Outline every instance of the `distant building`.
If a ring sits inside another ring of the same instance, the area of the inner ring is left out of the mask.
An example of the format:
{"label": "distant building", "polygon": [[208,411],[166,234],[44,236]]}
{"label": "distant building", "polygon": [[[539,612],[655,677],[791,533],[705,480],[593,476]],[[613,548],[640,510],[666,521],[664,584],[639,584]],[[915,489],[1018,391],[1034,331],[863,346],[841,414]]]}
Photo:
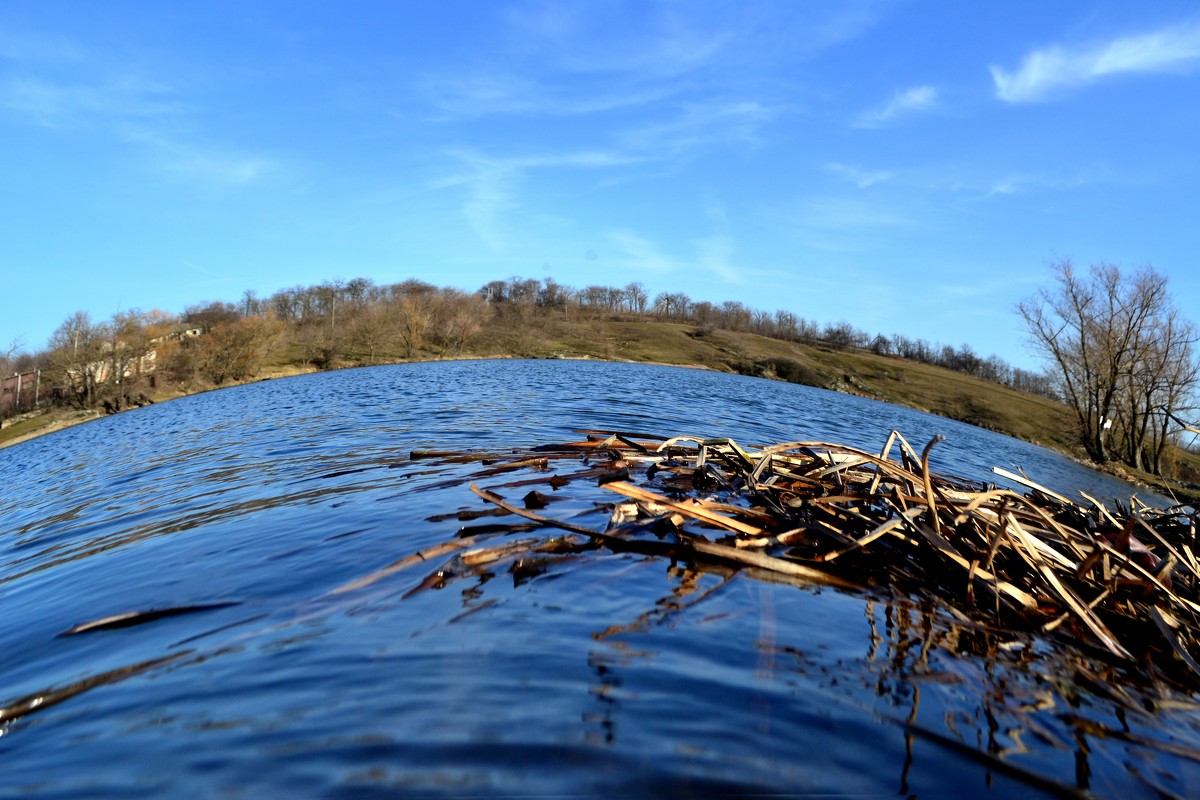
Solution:
{"label": "distant building", "polygon": [[0,414],[7,414],[22,409],[34,407],[49,394],[48,387],[43,386],[41,380],[41,369],[29,372],[13,374],[0,380]]}
{"label": "distant building", "polygon": [[[7,415],[20,410],[33,408],[40,403],[58,394],[51,380],[43,380],[42,369],[16,374],[0,379],[0,415]],[[124,379],[153,373],[157,366],[157,346],[167,341],[180,341],[200,336],[204,331],[200,328],[189,328],[151,339],[149,348],[139,355],[124,362]],[[113,377],[113,358],[109,355],[87,365],[86,370],[97,384],[108,383]],[[75,383],[75,388],[82,386],[85,376],[77,370],[67,370],[67,378]],[[111,351],[112,345],[106,342],[105,347]]]}

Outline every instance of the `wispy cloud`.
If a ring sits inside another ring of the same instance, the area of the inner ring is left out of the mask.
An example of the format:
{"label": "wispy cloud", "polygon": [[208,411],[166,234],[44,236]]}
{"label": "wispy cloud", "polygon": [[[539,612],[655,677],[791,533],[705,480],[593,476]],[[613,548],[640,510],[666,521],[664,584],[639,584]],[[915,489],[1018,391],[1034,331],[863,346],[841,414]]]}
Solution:
{"label": "wispy cloud", "polygon": [[203,110],[167,79],[151,79],[65,41],[31,39],[25,44],[0,37],[0,57],[13,62],[10,77],[0,81],[0,113],[20,123],[67,133],[79,131],[106,136],[137,149],[147,166],[162,174],[210,183],[241,185],[255,182],[278,168],[276,160],[262,155],[239,152],[239,148],[207,143],[196,131],[203,121]]}
{"label": "wispy cloud", "polygon": [[734,13],[723,3],[679,3],[674,0],[572,3],[531,0],[500,14],[500,22],[488,46],[464,59],[455,59],[425,82],[425,97],[438,112],[456,119],[499,114],[541,114],[557,116],[618,111],[664,101],[680,103],[698,96],[753,95],[779,86],[780,72],[824,50],[860,35],[882,17],[877,0],[848,0],[826,8],[819,5],[800,15],[772,0],[745,0]]}
{"label": "wispy cloud", "polygon": [[751,277],[760,275],[762,271],[749,269],[735,261],[736,240],[728,234],[721,232],[689,241],[689,252],[684,255],[672,255],[656,242],[630,229],[615,229],[606,234],[612,255],[605,262],[622,271],[635,274],[667,275],[673,273],[694,273],[698,270],[726,284],[744,284]]}
{"label": "wispy cloud", "polygon": [[1129,73],[1158,73],[1191,69],[1200,61],[1200,24],[1175,25],[1152,33],[1129,36],[1073,48],[1054,46],[1030,52],[1015,71],[1008,71],[994,65],[990,67],[998,98],[1009,103],[1035,102],[1048,99],[1058,93],[1106,78]]}
{"label": "wispy cloud", "polygon": [[502,215],[520,206],[517,195],[519,186],[529,173],[537,170],[571,168],[591,170],[617,167],[636,163],[639,159],[622,154],[600,151],[584,151],[564,153],[548,153],[519,156],[495,157],[473,150],[460,149],[447,152],[465,167],[464,171],[439,179],[432,184],[434,188],[462,188],[466,191],[461,211],[471,228],[493,251],[502,252],[508,248],[508,238],[504,233]]}
{"label": "wispy cloud", "polygon": [[458,151],[450,153],[464,163],[469,171],[434,182],[434,188],[464,187],[466,194],[462,207],[462,213],[471,228],[494,252],[506,249],[507,241],[501,230],[499,218],[502,213],[514,207],[513,186],[519,174],[519,169],[501,160],[487,158],[477,153],[466,151]]}
{"label": "wispy cloud", "polygon": [[1018,195],[1034,193],[1070,191],[1090,185],[1102,184],[1125,183],[1127,179],[1103,167],[1099,167],[1076,172],[1008,173],[992,180],[987,185],[985,198],[1008,195]]}
{"label": "wispy cloud", "polygon": [[672,118],[631,128],[618,136],[625,146],[638,151],[649,151],[663,156],[711,143],[736,141],[753,142],[762,126],[779,115],[780,110],[754,101],[730,101],[703,104],[697,103],[687,104]]}
{"label": "wispy cloud", "polygon": [[643,79],[675,78],[710,64],[736,36],[729,26],[707,26],[694,20],[695,14],[681,13],[674,4],[660,3],[619,4],[599,3],[564,4],[555,2],[524,5],[509,13],[510,33],[523,51],[537,55],[548,66],[575,73],[613,73],[634,74]]}
{"label": "wispy cloud", "polygon": [[443,76],[425,82],[425,95],[441,117],[458,120],[496,115],[565,117],[601,113],[648,104],[668,96],[671,91],[664,87],[649,87],[607,88],[581,92],[578,85],[560,87],[547,80],[536,81],[513,73],[490,73]]}
{"label": "wispy cloud", "polygon": [[896,172],[884,170],[866,170],[856,166],[834,162],[826,165],[826,169],[830,172],[845,178],[861,189],[865,189],[877,184],[889,181],[896,177]]}
{"label": "wispy cloud", "polygon": [[735,242],[731,236],[722,233],[696,240],[698,266],[726,283],[739,284],[745,282],[746,272],[733,263],[732,259],[735,248]]}
{"label": "wispy cloud", "polygon": [[807,247],[828,252],[862,252],[877,249],[884,243],[909,234],[919,224],[912,215],[910,206],[897,202],[887,203],[869,199],[862,195],[843,195],[836,194],[808,198],[799,205],[786,212],[784,223]]}
{"label": "wispy cloud", "polygon": [[426,98],[440,113],[456,119],[495,115],[537,115],[560,116],[600,113],[642,105],[685,93],[688,83],[679,79],[717,63],[734,35],[727,26],[707,26],[669,4],[646,3],[627,6],[607,3],[524,3],[503,15],[504,22],[497,51],[480,54],[478,63],[459,65],[424,82]]}
{"label": "wispy cloud", "polygon": [[106,80],[55,81],[27,76],[11,78],[0,85],[0,108],[28,123],[50,128],[63,128],[81,125],[106,124],[122,120],[173,117],[184,111],[182,104],[173,98],[169,86],[129,76]]}
{"label": "wispy cloud", "polygon": [[937,107],[938,91],[934,86],[922,85],[901,91],[897,91],[889,101],[866,111],[858,116],[853,122],[854,127],[867,128],[880,127],[891,122],[897,118],[915,113],[930,111]]}
{"label": "wispy cloud", "polygon": [[84,51],[75,43],[63,38],[33,34],[27,31],[10,30],[0,30],[0,59],[18,62],[60,62],[79,61],[84,58]]}
{"label": "wispy cloud", "polygon": [[157,171],[193,182],[230,185],[234,186],[252,184],[279,170],[280,166],[276,160],[264,156],[240,152],[236,149],[210,144],[201,144],[175,136],[162,134],[151,127],[137,126],[126,126],[121,134],[125,140],[143,145],[143,153],[149,162]]}
{"label": "wispy cloud", "polygon": [[609,232],[607,237],[614,248],[615,254],[613,261],[632,271],[665,274],[678,270],[685,266],[682,262],[663,253],[655,243],[629,229],[619,229]]}

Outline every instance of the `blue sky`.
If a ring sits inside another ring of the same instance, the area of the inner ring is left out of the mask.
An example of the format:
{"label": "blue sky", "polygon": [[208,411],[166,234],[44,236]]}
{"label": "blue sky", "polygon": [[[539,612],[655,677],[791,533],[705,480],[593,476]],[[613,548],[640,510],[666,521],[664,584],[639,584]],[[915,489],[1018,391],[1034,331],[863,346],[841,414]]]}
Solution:
{"label": "blue sky", "polygon": [[76,309],[102,320],[127,309],[181,311],[190,304],[362,276],[382,284],[413,278],[469,290],[516,274],[574,285],[643,283],[649,292],[683,291],[695,300],[738,300],[754,308],[973,348],[1020,366],[1034,366],[1014,304],[1048,282],[1053,261],[1151,266],[1168,276],[1177,302],[1189,317],[1200,291],[1200,10],[1193,3],[727,2],[219,2],[185,3],[4,1],[0,6],[0,349],[16,338],[34,350]]}

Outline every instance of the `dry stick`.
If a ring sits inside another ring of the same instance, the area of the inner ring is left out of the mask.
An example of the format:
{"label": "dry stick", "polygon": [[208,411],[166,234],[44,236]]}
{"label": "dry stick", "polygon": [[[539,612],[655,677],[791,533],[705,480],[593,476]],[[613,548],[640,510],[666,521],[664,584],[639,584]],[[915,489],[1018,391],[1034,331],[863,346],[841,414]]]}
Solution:
{"label": "dry stick", "polygon": [[1133,658],[1079,597],[1059,580],[1053,570],[1043,559],[1037,548],[1012,514],[1010,512],[1007,516],[1008,524],[1007,529],[1021,545],[1017,550],[1037,572],[1041,573],[1055,593],[1076,613],[1085,624],[1113,654],[1128,659]]}
{"label": "dry stick", "polygon": [[924,511],[919,508],[905,510],[898,516],[884,522],[862,537],[856,540],[850,546],[821,555],[818,560],[825,562],[831,561],[845,554],[864,547],[906,523],[913,524],[915,517]]}
{"label": "dry stick", "polygon": [[1178,561],[1186,565],[1189,570],[1195,575],[1200,575],[1197,569],[1196,562],[1188,560],[1178,551],[1155,529],[1151,526],[1139,515],[1135,515],[1134,518],[1139,525],[1146,530]]}
{"label": "dry stick", "polygon": [[1120,559],[1118,566],[1136,573],[1147,582],[1164,593],[1167,597],[1178,605],[1194,613],[1200,613],[1200,604],[1182,597],[1166,586],[1156,574],[1152,573],[1135,560],[1117,550],[1101,539],[1099,546],[1106,552],[1116,556]]}
{"label": "dry stick", "polygon": [[932,478],[929,468],[929,456],[933,447],[945,438],[940,434],[936,434],[925,447],[921,456],[921,463],[922,479],[926,495],[926,499],[933,528],[940,535],[942,527],[937,511],[937,505],[932,482]]}
{"label": "dry stick", "polygon": [[[994,500],[1000,500],[1003,506],[1009,498],[1016,501],[1026,509],[1026,513],[1036,517],[1054,530],[1063,539],[1063,544],[1071,549],[1081,561],[1088,556],[1075,544],[1074,539],[1079,538],[1078,534],[1064,528],[1043,509],[1017,493],[1006,489],[995,489],[975,496],[967,505],[963,507],[957,520],[963,520],[968,513],[983,510],[984,503],[989,503]],[[1056,558],[1062,558],[1061,554],[1056,554]],[[991,514],[996,512],[989,509]]]}
{"label": "dry stick", "polygon": [[[699,538],[681,539],[681,547],[729,561],[757,567],[810,581],[862,592],[862,587],[832,575],[788,561],[756,552],[741,551],[736,548],[709,542]],[[576,525],[551,518],[511,505],[498,496],[480,488],[473,483],[469,486],[473,492],[485,500],[513,513],[552,526],[567,529],[609,543],[621,544],[622,539]],[[605,483],[605,488],[613,488],[622,482]],[[688,510],[684,509],[679,512],[688,515]],[[634,490],[638,488],[623,484]],[[656,497],[652,492],[644,493]]]}
{"label": "dry stick", "polygon": [[742,550],[702,539],[689,537],[685,542],[685,546],[697,552],[726,560],[791,576],[811,582],[829,585],[848,590],[861,592],[866,591],[864,587],[828,573],[790,561],[767,555],[758,551]]}
{"label": "dry stick", "polygon": [[[1079,567],[1079,560],[1074,562],[1043,541],[1041,537],[1030,534],[1028,542],[1038,553],[1040,557],[1048,558],[1062,568],[1075,573]],[[1018,524],[1015,515],[1009,510],[1006,515],[1013,520],[1012,524]]]}
{"label": "dry stick", "polygon": [[994,473],[1010,480],[1016,482],[1065,504],[1071,506],[1078,505],[1068,498],[1034,482],[1022,475],[997,467],[992,467]]}
{"label": "dry stick", "polygon": [[[1052,631],[1058,627],[1064,622],[1071,617],[1071,611],[1068,610],[1058,616],[1058,617],[1042,626],[1042,630],[1048,632]],[[1112,589],[1106,587],[1091,601],[1086,604],[1088,608],[1093,610],[1097,607],[1112,594]]]}
{"label": "dry stick", "polygon": [[333,596],[343,594],[363,588],[413,565],[456,551],[466,549],[478,542],[481,537],[468,537],[442,543],[410,555],[364,576],[328,591],[327,596]]}
{"label": "dry stick", "polygon": [[[878,456],[881,461],[889,461],[889,454],[894,444],[898,439],[903,441],[903,437],[896,430],[892,430]],[[868,493],[872,495],[876,494],[883,480],[884,472],[877,463],[874,476],[868,488]]]}
{"label": "dry stick", "polygon": [[1111,524],[1117,527],[1121,527],[1121,522],[1120,524],[1103,503],[1086,493],[1080,490],[1080,494],[1086,499],[1094,505],[1101,514],[1108,519]]}
{"label": "dry stick", "polygon": [[498,495],[479,487],[472,481],[469,486],[472,492],[483,499],[509,512],[543,524],[567,530],[607,542],[622,541],[619,537],[615,537],[578,525],[549,517],[539,515],[529,510],[510,504]]}
{"label": "dry stick", "polygon": [[[995,522],[996,534],[992,536],[988,546],[988,556],[984,560],[983,566],[985,570],[991,570],[991,566],[996,559],[996,553],[1000,552],[1000,543],[1009,539],[1008,533],[1004,533],[1003,517],[1008,502],[1008,498],[1001,497],[1000,502],[1000,507],[995,511],[996,515],[995,521],[986,521],[989,531],[993,522]],[[996,616],[1000,615],[1000,593],[996,593]],[[999,575],[991,579],[995,583],[1001,580]]]}
{"label": "dry stick", "polygon": [[989,545],[988,553],[983,565],[985,568],[990,570],[996,554],[1002,541],[1009,537],[1004,533],[1002,522],[1007,503],[1007,497],[1001,497],[999,508],[995,510],[996,519],[988,522],[989,527],[994,521],[996,532]]}
{"label": "dry stick", "polygon": [[[1200,676],[1200,665],[1181,644],[1175,631],[1179,624],[1170,614],[1154,605],[1150,605],[1149,610],[1151,617],[1165,638],[1172,647],[1174,651],[1194,673]],[[1175,624],[1171,625],[1172,620]]]}
{"label": "dry stick", "polygon": [[663,441],[656,449],[656,452],[661,452],[680,442],[690,442],[694,443],[698,446],[702,444],[704,440],[702,438],[691,436],[680,436],[676,437],[672,437]]}
{"label": "dry stick", "polygon": [[475,548],[459,555],[444,563],[415,587],[406,592],[401,598],[406,600],[423,591],[433,588],[441,588],[448,578],[460,577],[456,572],[466,575],[466,571],[457,569],[455,562],[469,568],[477,575],[480,568],[509,557],[531,552],[542,541],[538,539],[525,539],[490,547]]}
{"label": "dry stick", "polygon": [[77,624],[67,630],[60,632],[58,636],[64,636],[129,627],[158,620],[163,618],[236,606],[240,602],[218,602],[212,603],[130,611]]}
{"label": "dry stick", "polygon": [[916,484],[921,480],[919,476],[902,466],[883,457],[850,447],[822,442],[796,441],[766,447],[761,450],[762,456],[772,456],[787,450],[806,449],[814,452],[818,449],[824,449],[830,453],[830,458],[826,459],[810,456],[810,460],[827,462],[832,466],[834,452],[844,456],[851,456],[863,459],[860,463],[870,463],[878,470],[882,470],[898,481]]}
{"label": "dry stick", "polygon": [[755,465],[753,459],[739,446],[732,439],[726,438],[720,438],[716,439],[706,439],[702,444],[702,448],[711,450],[720,455],[725,456],[720,448],[726,448],[745,466],[752,468]]}
{"label": "dry stick", "polygon": [[889,435],[879,454],[879,458],[885,460],[889,460],[889,454],[894,444],[898,438],[902,438],[897,430],[892,430]]}
{"label": "dry stick", "polygon": [[645,502],[652,502],[689,517],[738,533],[751,536],[764,536],[764,531],[760,528],[710,511],[702,505],[688,505],[676,502],[665,496],[646,490],[623,481],[615,481],[604,484],[605,488],[627,497]]}
{"label": "dry stick", "polygon": [[[943,537],[931,528],[913,521],[910,526],[923,536],[939,551],[963,568],[969,571],[972,563],[965,558]],[[1036,598],[1012,584],[999,578],[988,571],[976,567],[976,574],[985,581],[991,581],[999,591],[1015,600],[1027,609],[1037,609]],[[985,583],[991,590],[992,586]]]}
{"label": "dry stick", "polygon": [[624,430],[620,431],[585,429],[576,429],[575,432],[587,435],[598,435],[602,436],[615,435],[619,438],[624,437],[637,437],[659,441],[662,441],[667,438],[659,434]]}
{"label": "dry stick", "polygon": [[1091,544],[1091,538],[1081,534],[1077,531],[1066,528],[1056,520],[1043,508],[1033,503],[1028,510],[1029,515],[1036,517],[1059,537],[1063,545],[1070,549],[1078,559],[1082,560],[1087,555],[1078,545],[1076,541],[1082,539],[1086,544]]}
{"label": "dry stick", "polygon": [[195,650],[186,650],[169,656],[152,659],[128,665],[84,678],[67,685],[56,688],[48,688],[20,698],[0,707],[0,726],[10,721],[48,708],[99,686],[114,683],[139,674],[174,662],[194,654]]}

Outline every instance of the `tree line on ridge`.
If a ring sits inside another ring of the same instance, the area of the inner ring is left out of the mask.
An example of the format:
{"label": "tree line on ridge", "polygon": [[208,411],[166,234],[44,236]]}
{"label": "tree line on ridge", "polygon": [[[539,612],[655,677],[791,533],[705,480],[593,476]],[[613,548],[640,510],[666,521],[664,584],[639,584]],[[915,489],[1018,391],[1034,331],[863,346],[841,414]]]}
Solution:
{"label": "tree line on ridge", "polygon": [[[251,379],[272,362],[319,369],[461,355],[531,354],[549,326],[606,318],[688,324],[698,338],[722,330],[752,333],[779,340],[842,350],[859,350],[945,368],[1023,391],[1064,401],[1077,412],[1082,445],[1098,462],[1115,457],[1135,466],[1158,470],[1165,445],[1172,440],[1168,415],[1185,414],[1195,387],[1194,329],[1171,305],[1163,277],[1146,268],[1126,278],[1115,268],[1094,268],[1090,285],[1062,263],[1054,268],[1057,285],[1018,305],[1033,342],[1055,369],[1046,374],[1013,367],[997,356],[981,357],[968,345],[946,346],[898,334],[868,333],[847,322],[817,323],[785,310],[763,311],[737,301],[699,302],[678,291],[649,295],[643,285],[570,287],[554,280],[517,277],[491,281],[472,293],[412,279],[382,286],[364,277],[282,289],[265,298],[247,290],[237,302],[209,300],[178,313],[126,311],[96,323],[84,312],[75,312],[59,326],[42,352],[0,352],[0,376],[41,371],[45,385],[39,400],[81,407],[123,408],[163,381],[195,388]],[[30,404],[27,389],[14,398],[6,382],[7,404],[0,404],[0,415],[12,415]],[[1074,340],[1062,333],[1074,325]],[[1170,342],[1155,351],[1152,342]],[[1115,341],[1124,333],[1124,349]]]}

